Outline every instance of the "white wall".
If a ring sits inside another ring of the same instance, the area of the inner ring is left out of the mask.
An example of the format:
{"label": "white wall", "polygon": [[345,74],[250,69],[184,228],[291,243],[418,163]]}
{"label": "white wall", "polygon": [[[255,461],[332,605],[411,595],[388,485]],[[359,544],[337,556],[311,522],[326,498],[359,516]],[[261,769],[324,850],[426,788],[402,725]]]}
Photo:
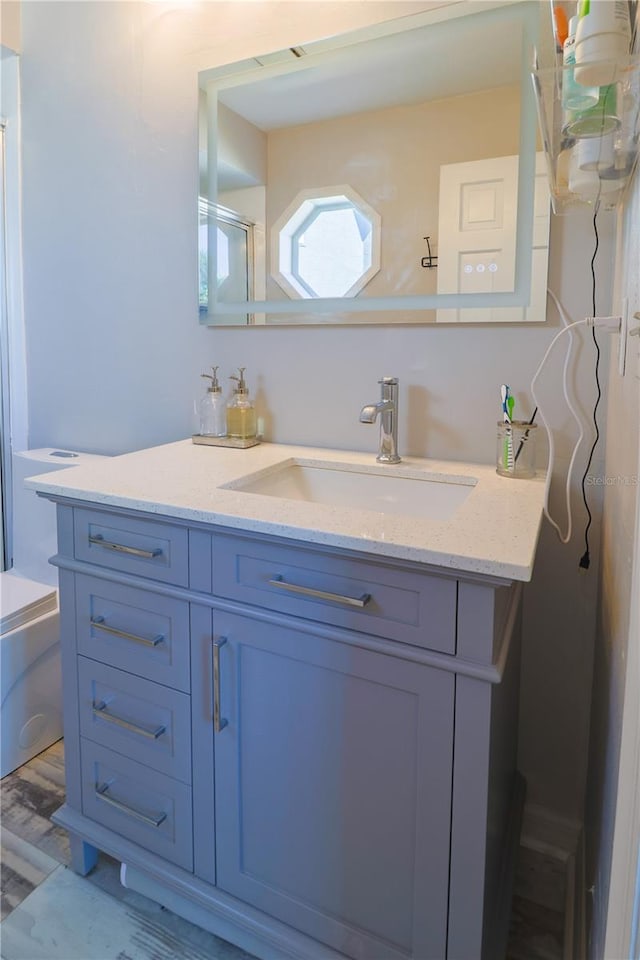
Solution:
{"label": "white wall", "polygon": [[[637,648],[640,638],[632,629],[631,604],[638,605],[640,596],[633,565],[637,534],[634,521],[640,481],[638,476],[640,405],[640,341],[628,339],[629,353],[625,378],[620,378],[613,357],[610,378],[606,454],[603,476],[607,482],[604,501],[600,601],[594,666],[593,711],[590,744],[587,814],[587,889],[593,888],[592,925],[589,956],[595,960],[605,956],[604,949],[615,816],[619,775],[619,766],[627,662],[635,662],[630,652],[631,644]],[[630,314],[640,310],[640,177],[637,177],[619,240],[619,255],[614,306],[619,311],[624,297],[628,300]],[[636,697],[640,678],[630,678],[636,685],[628,694]],[[628,845],[637,845],[639,837],[627,837]]]}
{"label": "white wall", "polygon": [[[224,372],[245,364],[271,439],[376,451],[377,430],[358,423],[359,407],[376,398],[380,374],[397,374],[402,382],[401,452],[488,462],[493,459],[499,383],[510,382],[521,414],[531,412],[526,389],[536,365],[560,321],[552,310],[549,325],[521,327],[376,327],[236,329],[198,328],[196,215],[197,169],[197,70],[333,33],[366,21],[407,13],[410,3],[252,3],[249,26],[246,3],[199,4],[34,2],[24,5],[23,34],[25,298],[28,347],[31,446],[59,445],[97,452],[117,453],[186,436],[193,430],[192,401],[201,391],[199,373],[214,362]],[[563,549],[544,531],[534,581],[527,593],[520,752],[530,799],[568,817],[581,816],[586,762],[593,627],[597,578],[597,523],[592,538],[594,560],[590,572],[579,574],[580,539]],[[594,244],[589,215],[553,223],[550,283],[575,318],[591,313],[589,264]],[[560,469],[567,463],[571,432],[556,378],[547,380],[548,400],[559,429]],[[587,340],[572,380],[585,411],[594,399],[592,348]],[[607,312],[611,218],[600,218],[600,309]]]}

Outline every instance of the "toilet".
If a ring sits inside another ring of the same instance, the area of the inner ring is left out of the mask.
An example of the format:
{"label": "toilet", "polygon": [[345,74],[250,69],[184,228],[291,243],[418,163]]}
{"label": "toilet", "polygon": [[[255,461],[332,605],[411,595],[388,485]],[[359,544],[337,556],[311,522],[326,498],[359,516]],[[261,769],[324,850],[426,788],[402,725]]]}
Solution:
{"label": "toilet", "polygon": [[56,551],[56,516],[54,504],[24,488],[24,478],[102,459],[96,456],[49,448],[14,453],[12,459],[13,567],[0,574],[0,669],[1,711],[0,776],[5,776],[62,737],[62,712],[57,583],[57,569],[47,562]]}

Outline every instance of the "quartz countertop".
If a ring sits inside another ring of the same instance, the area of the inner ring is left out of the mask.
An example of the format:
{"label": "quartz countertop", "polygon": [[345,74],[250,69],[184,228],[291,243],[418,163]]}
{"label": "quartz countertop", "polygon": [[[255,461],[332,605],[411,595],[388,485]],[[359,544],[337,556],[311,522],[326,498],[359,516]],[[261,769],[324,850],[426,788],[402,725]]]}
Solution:
{"label": "quartz countertop", "polygon": [[384,470],[409,472],[413,475],[437,473],[441,478],[474,478],[473,491],[449,519],[435,520],[279,498],[222,487],[289,459],[356,465],[359,472],[380,472],[374,454],[268,443],[244,450],[201,445],[184,440],[29,478],[25,485],[44,495],[140,511],[161,517],[175,518],[359,551],[372,555],[428,564],[452,570],[527,582],[531,577],[544,503],[544,479],[518,480],[498,476],[493,466],[407,457]]}

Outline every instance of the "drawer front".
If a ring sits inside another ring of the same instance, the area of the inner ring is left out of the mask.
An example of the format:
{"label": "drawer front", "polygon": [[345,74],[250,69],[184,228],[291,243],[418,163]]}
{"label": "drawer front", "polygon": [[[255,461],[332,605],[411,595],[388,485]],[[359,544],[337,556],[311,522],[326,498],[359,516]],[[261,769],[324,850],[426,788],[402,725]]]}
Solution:
{"label": "drawer front", "polygon": [[456,636],[456,582],[405,568],[396,567],[303,549],[224,535],[214,535],[213,540],[213,592],[218,595],[288,614],[352,629],[451,654],[455,654]]}
{"label": "drawer front", "polygon": [[136,588],[84,575],[76,575],[76,624],[78,652],[93,659],[186,692],[190,690],[189,667],[189,626],[188,603]]}
{"label": "drawer front", "polygon": [[185,783],[191,783],[191,753],[190,700],[189,696],[86,658],[78,657],[80,730],[82,736]]}
{"label": "drawer front", "polygon": [[187,785],[156,772],[88,740],[81,739],[82,790],[82,809],[86,816],[189,871],[193,870],[191,791]]}
{"label": "drawer front", "polygon": [[76,559],[155,580],[183,586],[188,586],[188,533],[186,529],[157,521],[108,514],[87,509],[77,508],[74,515],[74,550]]}

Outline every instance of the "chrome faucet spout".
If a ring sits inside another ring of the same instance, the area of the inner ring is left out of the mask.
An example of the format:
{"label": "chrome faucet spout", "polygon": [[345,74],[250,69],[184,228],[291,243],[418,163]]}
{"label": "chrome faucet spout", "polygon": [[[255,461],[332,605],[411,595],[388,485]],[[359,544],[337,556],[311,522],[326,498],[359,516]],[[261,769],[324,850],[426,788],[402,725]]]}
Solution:
{"label": "chrome faucet spout", "polygon": [[397,451],[398,397],[398,378],[384,377],[379,382],[381,386],[381,398],[378,403],[365,405],[360,412],[359,420],[363,423],[374,423],[378,415],[380,415],[380,444],[377,461],[383,463],[398,463],[401,459]]}
{"label": "chrome faucet spout", "polygon": [[392,401],[388,400],[384,400],[374,404],[366,405],[361,409],[359,420],[363,423],[374,423],[377,416],[387,410],[395,409]]}

